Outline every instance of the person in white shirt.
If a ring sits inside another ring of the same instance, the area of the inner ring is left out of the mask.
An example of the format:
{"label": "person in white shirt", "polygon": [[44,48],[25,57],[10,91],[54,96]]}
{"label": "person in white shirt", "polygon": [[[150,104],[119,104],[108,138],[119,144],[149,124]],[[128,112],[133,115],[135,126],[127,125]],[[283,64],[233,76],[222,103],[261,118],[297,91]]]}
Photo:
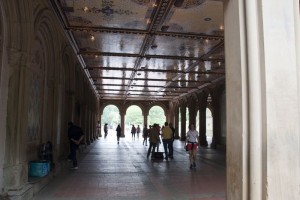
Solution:
{"label": "person in white shirt", "polygon": [[199,135],[198,131],[195,130],[195,128],[194,124],[192,124],[189,126],[189,130],[186,135],[186,143],[187,149],[189,152],[190,168],[196,167],[196,159],[197,147],[199,143]]}

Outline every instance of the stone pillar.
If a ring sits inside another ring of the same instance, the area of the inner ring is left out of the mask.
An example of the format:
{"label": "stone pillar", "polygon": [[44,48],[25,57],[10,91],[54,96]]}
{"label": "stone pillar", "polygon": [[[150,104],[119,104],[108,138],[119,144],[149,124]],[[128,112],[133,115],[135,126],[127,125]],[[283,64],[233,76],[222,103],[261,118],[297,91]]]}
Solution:
{"label": "stone pillar", "polygon": [[227,200],[263,200],[300,199],[299,187],[300,183],[300,160],[299,105],[300,100],[299,89],[300,84],[299,47],[299,1],[286,1],[272,0],[260,1],[226,0],[224,4],[225,40],[225,44],[226,66],[227,136]]}
{"label": "stone pillar", "polygon": [[186,126],[186,107],[185,105],[180,107],[181,111],[181,128],[180,126],[181,132],[181,138],[179,138],[183,141],[185,141],[186,137],[186,129],[187,131]]}
{"label": "stone pillar", "polygon": [[145,112],[144,115],[144,120],[143,118],[144,124],[145,126],[146,124],[148,128],[149,126],[147,123],[148,112]]}
{"label": "stone pillar", "polygon": [[[8,95],[8,91],[9,77],[7,76],[1,76],[0,81],[0,111],[0,125],[1,129],[0,136],[0,196],[4,189],[5,185],[4,180],[4,174],[3,174],[5,155],[6,144],[6,140],[7,126],[6,127],[7,121],[7,113]],[[0,49],[1,56],[0,57],[3,59],[0,59],[1,64],[0,65],[1,74],[8,74],[9,69],[8,65],[6,48],[3,48],[3,52],[2,53]],[[2,17],[1,8],[0,6],[0,17]],[[6,45],[6,41],[2,41],[4,46]],[[2,19],[0,19],[0,24],[2,24]],[[2,44],[0,44],[0,48],[2,48]],[[3,28],[1,27],[0,27],[1,30]]]}
{"label": "stone pillar", "polygon": [[215,89],[212,95],[212,104],[213,110],[212,114],[213,118],[213,136],[211,146],[211,148],[216,149],[218,144],[220,144],[220,136],[221,138],[220,131],[221,124],[220,115],[221,117],[220,110],[220,94],[218,89]]}
{"label": "stone pillar", "polygon": [[208,145],[206,134],[206,107],[207,109],[206,105],[206,101],[200,101],[203,103],[200,103],[199,110],[199,127],[200,125],[199,129],[200,141],[200,145],[203,146],[207,147]]}
{"label": "stone pillar", "polygon": [[5,187],[5,191],[8,191],[9,196],[21,199],[27,199],[32,198],[33,193],[32,188],[27,182],[28,178],[28,163],[26,159],[26,150],[25,152],[28,137],[27,126],[28,114],[26,105],[27,106],[29,95],[25,91],[29,84],[26,77],[29,73],[27,69],[26,58],[29,56],[22,52],[18,49],[9,49],[7,53],[8,57],[9,70],[8,77],[9,81],[8,90],[7,112],[6,137],[5,144],[5,165],[3,165],[3,182]]}
{"label": "stone pillar", "polygon": [[121,137],[125,137],[125,116],[126,112],[125,114],[122,110],[122,113],[120,110],[121,122],[121,126],[122,132],[121,133]]}
{"label": "stone pillar", "polygon": [[196,103],[194,103],[190,105],[189,108],[189,124],[194,124],[196,128],[196,113],[197,115],[196,110],[197,112],[195,105],[196,107]]}
{"label": "stone pillar", "polygon": [[175,139],[179,139],[179,108],[176,108],[175,115],[175,125],[174,123],[175,131]]}

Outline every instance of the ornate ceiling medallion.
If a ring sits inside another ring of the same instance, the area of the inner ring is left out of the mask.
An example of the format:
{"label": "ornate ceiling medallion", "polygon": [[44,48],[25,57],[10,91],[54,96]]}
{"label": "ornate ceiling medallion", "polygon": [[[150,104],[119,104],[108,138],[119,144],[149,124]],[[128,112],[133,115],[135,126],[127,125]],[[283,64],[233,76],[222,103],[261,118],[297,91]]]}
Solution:
{"label": "ornate ceiling medallion", "polygon": [[180,8],[181,9],[187,9],[199,6],[200,5],[206,1],[204,0],[185,0]]}
{"label": "ornate ceiling medallion", "polygon": [[114,8],[115,6],[113,1],[109,0],[102,0],[102,4],[101,8],[94,7],[90,8],[84,7],[77,10],[82,11],[86,13],[90,13],[97,14],[101,13],[102,15],[102,20],[107,21],[111,21],[114,17],[114,15],[129,15],[138,14],[135,12],[133,12],[129,10],[117,9]]}

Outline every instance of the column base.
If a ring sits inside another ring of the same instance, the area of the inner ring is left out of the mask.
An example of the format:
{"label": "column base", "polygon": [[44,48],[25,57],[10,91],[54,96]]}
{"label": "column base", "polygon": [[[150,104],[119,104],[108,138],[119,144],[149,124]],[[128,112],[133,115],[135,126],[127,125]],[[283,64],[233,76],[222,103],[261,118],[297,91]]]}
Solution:
{"label": "column base", "polygon": [[26,184],[20,188],[16,189],[9,189],[7,193],[8,195],[8,199],[13,200],[29,200],[33,198],[33,194],[34,194],[33,188],[31,184],[28,183]]}

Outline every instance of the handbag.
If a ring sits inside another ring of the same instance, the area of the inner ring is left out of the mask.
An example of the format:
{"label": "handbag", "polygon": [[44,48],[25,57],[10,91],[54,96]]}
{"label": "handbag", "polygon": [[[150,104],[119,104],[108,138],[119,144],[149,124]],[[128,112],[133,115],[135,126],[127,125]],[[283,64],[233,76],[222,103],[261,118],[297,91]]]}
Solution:
{"label": "handbag", "polygon": [[189,151],[188,148],[188,144],[185,145],[185,150],[188,151]]}

